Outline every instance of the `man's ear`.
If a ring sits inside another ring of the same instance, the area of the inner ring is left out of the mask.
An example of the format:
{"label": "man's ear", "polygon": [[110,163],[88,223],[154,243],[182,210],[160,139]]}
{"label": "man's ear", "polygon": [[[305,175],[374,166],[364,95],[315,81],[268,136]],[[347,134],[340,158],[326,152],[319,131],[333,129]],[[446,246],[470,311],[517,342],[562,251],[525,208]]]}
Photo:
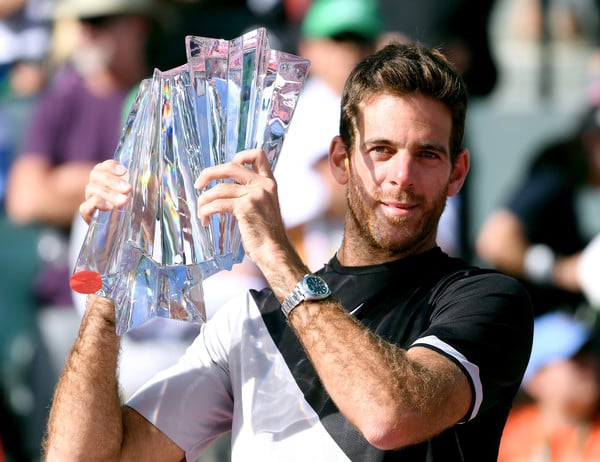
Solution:
{"label": "man's ear", "polygon": [[462,149],[458,155],[452,168],[449,185],[448,186],[448,196],[455,196],[459,192],[463,185],[469,170],[470,166],[470,162],[469,151],[466,149]]}
{"label": "man's ear", "polygon": [[350,166],[349,163],[350,162],[347,149],[340,136],[338,135],[332,139],[329,151],[329,157],[330,169],[334,177],[339,184],[344,185],[348,182]]}

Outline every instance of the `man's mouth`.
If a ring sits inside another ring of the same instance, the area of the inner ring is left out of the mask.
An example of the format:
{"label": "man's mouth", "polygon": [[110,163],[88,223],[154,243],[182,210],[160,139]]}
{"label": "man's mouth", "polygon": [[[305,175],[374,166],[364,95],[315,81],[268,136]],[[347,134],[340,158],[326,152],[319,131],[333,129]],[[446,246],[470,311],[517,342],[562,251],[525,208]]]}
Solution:
{"label": "man's mouth", "polygon": [[409,214],[418,206],[414,203],[394,200],[381,200],[381,204],[383,208],[386,213],[398,216],[403,216]]}

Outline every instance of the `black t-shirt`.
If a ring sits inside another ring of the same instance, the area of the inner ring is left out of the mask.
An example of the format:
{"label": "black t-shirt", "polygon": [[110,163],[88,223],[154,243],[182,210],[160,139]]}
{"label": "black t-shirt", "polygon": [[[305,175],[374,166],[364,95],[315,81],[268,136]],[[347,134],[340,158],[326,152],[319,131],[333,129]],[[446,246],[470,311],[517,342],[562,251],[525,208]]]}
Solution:
{"label": "black t-shirt", "polygon": [[363,462],[380,461],[495,461],[503,427],[529,358],[532,335],[532,309],[528,294],[516,280],[498,272],[471,267],[461,260],[450,258],[438,248],[426,253],[386,264],[363,267],[342,267],[335,257],[318,273],[327,281],[335,297],[365,325],[386,340],[402,348],[418,345],[434,349],[454,360],[465,372],[473,387],[474,405],[463,421],[427,442],[395,451],[382,451],[372,446],[353,428],[328,397],[294,333],[290,330],[282,316],[279,303],[269,289],[253,294],[267,328],[308,402],[318,414],[322,423],[350,459]]}

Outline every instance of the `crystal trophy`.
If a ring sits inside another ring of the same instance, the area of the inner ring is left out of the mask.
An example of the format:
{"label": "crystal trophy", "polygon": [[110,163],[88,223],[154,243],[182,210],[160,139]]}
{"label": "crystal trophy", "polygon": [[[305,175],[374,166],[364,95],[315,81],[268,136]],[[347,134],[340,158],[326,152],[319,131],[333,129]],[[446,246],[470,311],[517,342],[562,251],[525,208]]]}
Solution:
{"label": "crystal trophy", "polygon": [[99,292],[115,301],[117,332],[120,336],[156,316],[202,323],[206,321],[202,280],[242,261],[244,253],[236,220],[230,213],[212,216],[209,226],[202,226],[196,215],[196,202],[200,193],[192,185],[203,168],[227,162],[240,150],[261,147],[274,169],[309,67],[309,61],[294,55],[270,49],[266,29],[260,28],[229,41],[191,36],[186,37],[187,64],[165,71],[155,70],[152,78],[142,82],[124,126],[114,157],[128,168],[133,189],[132,200],[118,211],[95,211],[71,276],[71,289],[80,293]]}

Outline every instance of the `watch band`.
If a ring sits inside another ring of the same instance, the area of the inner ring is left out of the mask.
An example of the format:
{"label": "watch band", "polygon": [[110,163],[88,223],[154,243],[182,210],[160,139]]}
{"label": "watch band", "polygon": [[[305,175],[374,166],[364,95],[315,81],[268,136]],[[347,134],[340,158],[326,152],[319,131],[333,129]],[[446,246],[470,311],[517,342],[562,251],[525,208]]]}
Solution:
{"label": "watch band", "polygon": [[284,315],[288,318],[292,310],[296,308],[299,304],[305,300],[318,300],[326,298],[330,296],[331,292],[325,281],[318,276],[310,274],[306,274],[296,285],[290,294],[285,298],[281,304],[281,308]]}
{"label": "watch band", "polygon": [[304,298],[297,284],[293,290],[283,301],[281,305],[281,308],[286,318],[288,318],[291,311],[299,305],[304,299]]}

